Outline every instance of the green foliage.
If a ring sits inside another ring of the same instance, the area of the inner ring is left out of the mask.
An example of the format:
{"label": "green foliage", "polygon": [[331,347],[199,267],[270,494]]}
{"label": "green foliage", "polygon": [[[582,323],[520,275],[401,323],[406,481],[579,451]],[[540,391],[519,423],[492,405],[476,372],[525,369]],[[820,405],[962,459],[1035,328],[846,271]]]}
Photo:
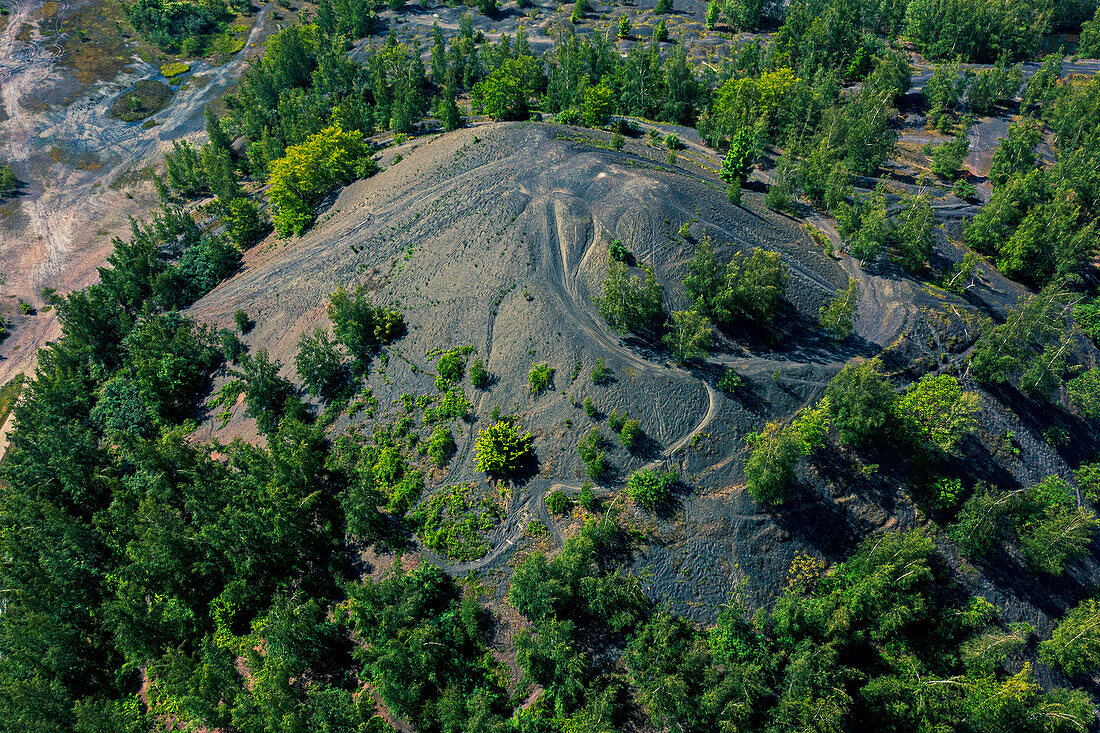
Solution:
{"label": "green foliage", "polygon": [[1092,19],[1082,24],[1076,54],[1083,58],[1096,58],[1100,57],[1100,6],[1098,6],[1096,12]]}
{"label": "green foliage", "polygon": [[822,328],[829,332],[838,340],[843,340],[851,333],[858,315],[859,289],[857,280],[849,277],[848,284],[819,309],[818,321]]}
{"label": "green foliage", "polygon": [[644,278],[636,278],[630,275],[628,266],[620,262],[610,261],[603,285],[603,295],[596,298],[600,313],[612,330],[621,334],[632,333],[645,334],[656,330],[663,318],[663,299],[662,290],[652,269],[642,265]]}
{"label": "green foliage", "polygon": [[276,229],[281,236],[300,235],[312,224],[314,208],[324,196],[339,187],[359,178],[370,176],[378,170],[370,155],[370,151],[360,131],[345,132],[334,125],[306,138],[301,144],[288,147],[283,157],[271,161],[270,168],[268,196],[275,210],[273,220]]}
{"label": "green foliage", "polygon": [[697,305],[688,310],[672,312],[669,330],[663,338],[663,342],[669,348],[677,362],[683,364],[704,357],[710,350],[712,334],[712,328],[707,318]]}
{"label": "green foliage", "polygon": [[958,379],[948,374],[930,374],[924,376],[915,384],[911,385],[903,396],[897,400],[894,408],[900,420],[922,441],[928,441],[941,450],[949,451],[959,439],[974,427],[981,400],[976,393],[963,391]]}
{"label": "green foliage", "polygon": [[16,180],[13,172],[9,165],[5,164],[0,164],[0,195],[7,193],[15,189],[16,185]]}
{"label": "green foliage", "polygon": [[477,457],[477,470],[498,478],[508,478],[516,474],[533,455],[532,447],[533,437],[529,432],[521,436],[513,424],[505,421],[498,421],[479,431],[475,446]]}
{"label": "green foliage", "polygon": [[722,179],[731,184],[742,185],[747,178],[758,155],[756,137],[751,129],[741,128],[733,136],[719,172]]}
{"label": "green foliage", "polygon": [[1086,599],[1070,610],[1053,631],[1051,638],[1040,643],[1039,648],[1040,659],[1050,665],[1058,668],[1068,675],[1077,675],[1095,670],[1100,664],[1100,602],[1094,599]]}
{"label": "green foliage", "polygon": [[473,730],[480,725],[501,725],[500,711],[505,692],[490,661],[480,605],[472,587],[460,595],[453,581],[438,567],[422,564],[407,572],[396,566],[380,583],[366,582],[349,585],[346,615],[351,628],[359,642],[352,653],[383,703],[395,715],[423,730],[442,730],[445,723],[450,730]]}
{"label": "green foliage", "polygon": [[1060,576],[1066,563],[1084,554],[1099,523],[1091,510],[1078,505],[1075,492],[1063,479],[1052,476],[1034,486],[1009,492],[995,493],[989,490],[977,491],[963,506],[957,522],[948,531],[966,555],[977,558],[983,556],[995,544],[1011,534],[1019,544],[1021,552],[1034,571]]}
{"label": "green foliage", "polygon": [[1064,356],[1067,336],[1061,331],[1077,299],[1062,287],[1060,283],[1052,283],[1035,295],[1023,298],[1017,307],[1009,312],[1004,323],[985,329],[976,343],[971,356],[971,371],[978,380],[989,383],[1015,381],[1025,392],[1041,395],[1048,394],[1059,385],[1067,366]]}
{"label": "green foliage", "polygon": [[1073,306],[1072,311],[1074,319],[1083,332],[1096,344],[1100,344],[1100,298],[1093,298],[1088,300],[1082,300]]}
{"label": "green foliage", "polygon": [[794,465],[803,454],[798,437],[794,431],[775,422],[769,422],[762,433],[752,434],[747,438],[751,449],[750,454],[745,464],[746,487],[751,496],[760,503],[773,505],[782,503],[787,496],[789,483],[793,477]]}
{"label": "green foliage", "polygon": [[179,51],[189,55],[201,52],[212,34],[223,28],[232,15],[224,0],[194,0],[187,2],[172,0],[137,0],[124,6],[128,21],[142,36],[163,50],[172,52]]}
{"label": "green foliage", "polygon": [[708,30],[713,30],[717,25],[720,18],[720,6],[717,0],[710,0],[705,18],[705,25]]}
{"label": "green foliage", "polygon": [[718,382],[718,388],[725,393],[729,395],[734,395],[740,389],[743,384],[743,378],[732,368],[727,368]]}
{"label": "green foliage", "polygon": [[641,508],[647,511],[655,511],[667,503],[671,495],[672,489],[680,479],[675,470],[661,473],[648,469],[631,472],[626,485],[627,492],[631,499]]}
{"label": "green foliage", "polygon": [[1033,119],[1025,118],[1009,126],[1008,135],[1002,139],[993,157],[989,177],[990,181],[994,187],[1004,186],[1012,176],[1023,174],[1033,170],[1038,159],[1035,149],[1041,139],[1042,124]]}
{"label": "green foliage", "polygon": [[556,490],[545,497],[546,508],[549,513],[555,515],[568,513],[572,508],[574,504],[574,500],[567,494],[560,490]]}
{"label": "green foliage", "polygon": [[[457,347],[441,353],[437,365],[437,371],[440,377],[451,382],[456,383],[461,381],[465,375],[466,359],[466,354],[469,350],[462,347]],[[484,370],[484,365],[482,362],[482,370]]]}
{"label": "green foliage", "polygon": [[529,387],[529,393],[536,396],[551,388],[555,369],[551,367],[545,362],[531,366],[528,383]]}
{"label": "green foliage", "polygon": [[623,423],[619,431],[620,442],[626,450],[631,451],[638,447],[638,444],[644,435],[638,420],[634,419],[627,419]]}
{"label": "green foliage", "polygon": [[244,334],[248,333],[251,330],[253,323],[246,312],[242,309],[239,309],[234,312],[234,323],[239,333]]}
{"label": "green foliage", "polygon": [[314,331],[304,333],[300,339],[295,363],[296,371],[307,392],[328,404],[348,395],[351,385],[350,373],[345,362],[345,357],[338,345],[332,341],[326,329],[318,325]]}
{"label": "green foliage", "polygon": [[591,372],[591,379],[593,384],[602,385],[606,383],[609,379],[609,370],[606,366],[603,358],[599,356]]}
{"label": "green foliage", "polygon": [[603,83],[590,87],[585,91],[581,106],[582,117],[585,125],[591,127],[600,127],[606,125],[614,109],[612,90]]}
{"label": "green foliage", "polygon": [[484,361],[480,359],[475,359],[471,365],[469,372],[471,383],[476,389],[484,389],[488,386],[490,379]]}
{"label": "green foliage", "polygon": [[353,361],[353,367],[358,374],[365,374],[372,354],[380,346],[390,343],[403,335],[405,331],[405,324],[401,313],[393,309],[372,306],[368,298],[366,288],[360,284],[350,295],[342,286],[329,297],[328,313],[333,325],[333,334],[337,341],[345,346]]}
{"label": "green foliage", "polygon": [[593,480],[599,480],[603,476],[607,469],[605,453],[601,449],[603,445],[603,438],[598,428],[594,427],[578,441],[578,453],[585,465],[586,475]]}
{"label": "green foliage", "polygon": [[475,101],[480,103],[485,114],[499,120],[527,119],[535,95],[543,88],[545,80],[541,63],[531,56],[520,56],[507,60],[474,88],[473,97]]}
{"label": "green foliage", "polygon": [[429,440],[428,454],[438,468],[445,468],[449,463],[456,451],[457,447],[452,433],[450,429],[444,426],[440,426],[434,429]]}
{"label": "green foliage", "polygon": [[416,528],[417,536],[430,548],[458,561],[472,561],[485,556],[490,548],[484,537],[503,516],[504,512],[502,505],[487,494],[478,495],[473,484],[452,486],[436,493],[416,507],[409,515],[409,519]]}
{"label": "green foliage", "polygon": [[962,164],[969,149],[968,126],[963,124],[950,142],[931,147],[931,163],[930,168],[933,174],[945,180],[954,181],[960,174]]}
{"label": "green foliage", "polygon": [[247,414],[256,419],[258,429],[263,433],[268,434],[275,432],[284,414],[286,404],[294,395],[293,385],[278,374],[282,367],[281,362],[271,360],[266,349],[260,349],[254,357],[246,359],[242,362],[242,369],[239,375],[244,389]]}
{"label": "green foliage", "polygon": [[992,2],[988,0],[967,0],[963,2],[952,2],[948,0],[910,0],[905,15],[906,34],[924,56],[936,59],[960,57],[969,62],[992,62],[1004,55],[1014,59],[1028,58],[1035,54],[1041,37],[1049,31],[1051,15],[1045,7],[1018,0],[1007,2]]}
{"label": "green foliage", "polygon": [[976,71],[969,80],[966,91],[966,99],[968,108],[971,113],[980,115],[992,113],[998,105],[1006,105],[1012,101],[1022,84],[1022,71],[1019,64],[1009,68],[1005,60],[1005,56],[1001,56],[993,67]]}
{"label": "green foliage", "polygon": [[730,327],[745,319],[751,319],[763,324],[770,322],[778,311],[788,278],[787,267],[777,253],[757,248],[748,256],[740,252],[735,252],[725,269],[718,263],[711,240],[704,236],[697,244],[695,258],[688,265],[689,273],[684,281],[685,292],[705,314],[721,325]]}
{"label": "green foliage", "polygon": [[841,443],[856,446],[865,446],[883,438],[897,397],[882,373],[881,363],[875,359],[850,364],[844,367],[838,375],[831,380],[826,392],[833,423],[837,430]]}
{"label": "green foliage", "polygon": [[1066,383],[1066,393],[1081,415],[1092,420],[1100,419],[1100,369],[1094,368],[1081,373]]}
{"label": "green foliage", "polygon": [[627,39],[630,35],[631,25],[629,19],[626,14],[620,16],[617,33],[619,39]]}
{"label": "green foliage", "polygon": [[633,262],[633,255],[619,239],[614,239],[609,246],[609,255],[611,260],[629,265]]}

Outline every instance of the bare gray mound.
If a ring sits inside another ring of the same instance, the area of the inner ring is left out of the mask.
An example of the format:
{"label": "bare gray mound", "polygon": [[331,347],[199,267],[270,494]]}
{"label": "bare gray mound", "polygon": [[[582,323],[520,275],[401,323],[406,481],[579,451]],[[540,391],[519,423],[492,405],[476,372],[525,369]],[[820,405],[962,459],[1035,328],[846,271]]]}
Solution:
{"label": "bare gray mound", "polygon": [[[447,472],[429,476],[430,488],[484,478],[474,470],[473,439],[496,405],[536,436],[537,473],[512,489],[507,517],[494,534],[491,554],[475,563],[444,565],[456,573],[502,563],[530,520],[542,518],[560,538],[560,530],[546,513],[541,497],[554,488],[575,491],[584,480],[576,441],[597,425],[609,441],[608,456],[613,468],[602,489],[606,495],[639,467],[675,467],[694,490],[681,495],[679,507],[661,520],[652,553],[655,578],[676,574],[675,554],[686,551],[710,588],[680,599],[713,607],[726,600],[738,575],[729,568],[739,554],[768,557],[786,533],[739,489],[745,435],[818,397],[828,379],[852,354],[807,327],[775,336],[726,334],[707,363],[689,371],[671,364],[667,351],[610,332],[592,300],[602,286],[612,240],[620,239],[640,262],[653,265],[662,283],[668,310],[685,308],[681,282],[699,237],[711,236],[722,254],[760,246],[780,253],[791,269],[786,323],[812,323],[820,306],[849,276],[837,261],[827,257],[796,221],[763,208],[756,193],[745,193],[743,206],[731,205],[715,172],[689,149],[671,166],[666,151],[631,139],[621,152],[606,147],[608,134],[555,125],[521,123],[484,126],[413,142],[399,163],[344,190],[305,237],[273,241],[248,253],[243,270],[197,303],[191,311],[199,320],[230,328],[235,310],[244,309],[257,325],[245,338],[252,348],[267,348],[291,379],[299,335],[327,321],[326,300],[335,289],[366,284],[375,303],[401,309],[409,332],[376,361],[367,383],[378,403],[375,421],[391,420],[404,413],[401,394],[434,394],[435,350],[469,344],[494,378],[485,392],[463,385],[474,406],[472,418],[456,426],[459,451]],[[639,420],[646,438],[633,453],[620,447],[603,417],[614,410]],[[254,428],[239,404],[226,428],[204,425],[201,437],[255,438]],[[528,372],[543,361],[555,370],[550,391],[529,395]],[[747,387],[735,400],[715,387],[729,366],[743,375]],[[589,374],[601,357],[613,376],[607,385],[594,384]],[[371,419],[363,412],[337,420],[337,431]],[[894,338],[869,318],[867,338]],[[684,582],[667,577],[655,594],[666,595]],[[587,396],[600,414],[593,420],[581,407]],[[718,542],[707,541],[707,527],[720,529]],[[777,567],[789,562],[786,551],[773,558]]]}

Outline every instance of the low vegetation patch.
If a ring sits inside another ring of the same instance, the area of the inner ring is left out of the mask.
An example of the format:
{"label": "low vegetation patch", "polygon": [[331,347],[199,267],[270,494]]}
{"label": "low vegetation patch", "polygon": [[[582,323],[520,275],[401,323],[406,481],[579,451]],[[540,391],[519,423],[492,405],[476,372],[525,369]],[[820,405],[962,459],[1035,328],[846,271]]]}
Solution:
{"label": "low vegetation patch", "polygon": [[112,105],[108,116],[127,122],[135,122],[146,118],[164,109],[170,101],[173,94],[172,89],[161,82],[149,80],[143,80],[136,83],[134,88],[120,96]]}
{"label": "low vegetation patch", "polygon": [[409,514],[409,520],[416,528],[416,534],[426,546],[456,561],[470,561],[483,557],[489,550],[489,545],[484,537],[504,515],[502,503],[487,493],[477,491],[476,486],[471,483],[448,487],[425,500]]}
{"label": "low vegetation patch", "polygon": [[190,71],[191,67],[190,65],[179,61],[175,61],[164,64],[160,70],[163,76],[171,81],[176,77],[180,76]]}

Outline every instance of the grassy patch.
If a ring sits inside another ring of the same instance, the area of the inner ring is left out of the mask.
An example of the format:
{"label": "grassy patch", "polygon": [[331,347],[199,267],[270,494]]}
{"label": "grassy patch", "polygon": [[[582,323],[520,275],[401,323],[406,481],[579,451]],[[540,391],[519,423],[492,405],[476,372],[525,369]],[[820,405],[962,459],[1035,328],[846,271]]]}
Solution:
{"label": "grassy patch", "polygon": [[173,61],[165,64],[160,68],[162,75],[169,80],[188,72],[191,68],[189,64],[177,61]]}
{"label": "grassy patch", "polygon": [[172,88],[158,81],[144,80],[136,83],[134,88],[119,97],[113,104],[108,116],[127,122],[135,122],[146,118],[164,109],[168,104],[173,94]]}
{"label": "grassy patch", "polygon": [[487,493],[478,494],[476,484],[468,483],[450,487],[436,494],[420,504],[409,516],[416,529],[417,536],[431,549],[455,560],[464,561],[475,560],[485,556],[489,550],[489,544],[483,537],[504,515],[503,504]]}

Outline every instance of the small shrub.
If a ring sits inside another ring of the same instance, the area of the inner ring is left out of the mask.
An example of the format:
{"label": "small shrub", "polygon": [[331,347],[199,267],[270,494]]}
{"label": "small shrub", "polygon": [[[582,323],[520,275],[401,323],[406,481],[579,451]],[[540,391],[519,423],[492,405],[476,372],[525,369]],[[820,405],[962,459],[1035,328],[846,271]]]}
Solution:
{"label": "small shrub", "polygon": [[961,199],[969,201],[974,200],[977,195],[977,190],[975,185],[961,178],[954,184],[952,191],[955,196]]}
{"label": "small shrub", "polygon": [[555,369],[549,366],[545,363],[533,365],[529,373],[529,388],[530,394],[537,396],[550,388]]}
{"label": "small shrub", "polygon": [[440,426],[433,431],[430,438],[428,448],[428,453],[437,467],[442,468],[446,467],[455,453],[457,448],[455,441],[450,429]]}
{"label": "small shrub", "polygon": [[460,347],[446,351],[441,355],[437,364],[437,371],[440,377],[451,382],[458,382],[463,379],[465,372],[465,358]]}
{"label": "small shrub", "polygon": [[599,509],[599,503],[593,491],[592,485],[590,481],[586,481],[583,485],[578,496],[578,501],[585,510],[593,513]]}
{"label": "small shrub", "polygon": [[622,429],[627,419],[625,414],[616,411],[612,411],[608,418],[609,427],[618,434]]}
{"label": "small shrub", "polygon": [[678,476],[673,470],[662,474],[647,469],[633,472],[627,482],[627,491],[632,500],[640,507],[647,511],[654,511],[668,501],[672,488],[678,480]]}
{"label": "small shrub", "polygon": [[743,381],[740,375],[732,368],[728,368],[718,382],[718,388],[725,393],[732,396],[742,386]]}
{"label": "small shrub", "polygon": [[254,324],[244,310],[238,309],[234,314],[234,322],[238,331],[243,334],[247,334],[252,328]]}
{"label": "small shrub", "polygon": [[629,264],[632,260],[632,254],[619,239],[614,239],[609,247],[609,253],[612,260]]}
{"label": "small shrub", "polygon": [[633,451],[637,446],[643,434],[638,420],[632,419],[628,419],[623,424],[619,432],[621,445],[629,451]]}
{"label": "small shrub", "polygon": [[471,364],[469,372],[471,383],[476,389],[485,389],[489,383],[489,374],[482,359],[477,359]]}
{"label": "small shrub", "polygon": [[586,468],[586,475],[593,480],[598,480],[603,476],[606,470],[606,461],[604,453],[600,449],[603,443],[603,439],[598,428],[594,427],[588,433],[578,441],[578,452]]}
{"label": "small shrub", "polygon": [[672,0],[658,0],[654,10],[654,14],[665,14],[673,12]]}
{"label": "small shrub", "polygon": [[594,405],[589,397],[585,397],[583,404],[583,408],[587,416],[594,419],[598,415],[598,411]]}
{"label": "small shrub", "polygon": [[625,139],[622,133],[617,132],[612,135],[610,142],[610,147],[614,150],[620,150],[624,147],[625,143]]}
{"label": "small shrub", "polygon": [[545,500],[546,508],[549,513],[554,515],[565,514],[571,510],[574,504],[574,499],[559,489],[546,496]]}
{"label": "small shrub", "polygon": [[602,385],[608,381],[610,372],[606,366],[603,358],[601,357],[597,359],[596,363],[591,372],[591,377],[593,384]]}

